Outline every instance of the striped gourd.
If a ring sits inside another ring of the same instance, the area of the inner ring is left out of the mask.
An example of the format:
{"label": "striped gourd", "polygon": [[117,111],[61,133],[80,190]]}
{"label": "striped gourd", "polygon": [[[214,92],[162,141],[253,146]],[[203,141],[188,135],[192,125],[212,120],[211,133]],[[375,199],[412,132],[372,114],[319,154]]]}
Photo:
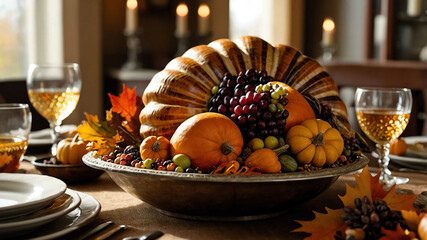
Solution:
{"label": "striped gourd", "polygon": [[272,46],[261,38],[245,36],[235,42],[225,39],[216,40],[207,45],[202,45],[191,48],[181,57],[173,59],[162,71],[155,75],[145,90],[143,100],[145,106],[140,115],[141,127],[140,132],[143,137],[154,135],[160,135],[170,138],[177,127],[188,118],[196,114],[207,111],[208,102],[211,96],[210,91],[213,86],[218,85],[226,72],[236,75],[241,71],[252,68],[259,70],[264,70],[277,81],[284,82],[304,95],[317,99],[321,103],[330,105],[334,114],[343,122],[347,129],[351,131],[348,124],[346,107],[339,97],[338,89],[333,80],[318,62],[304,55],[296,49],[289,46],[281,45]]}

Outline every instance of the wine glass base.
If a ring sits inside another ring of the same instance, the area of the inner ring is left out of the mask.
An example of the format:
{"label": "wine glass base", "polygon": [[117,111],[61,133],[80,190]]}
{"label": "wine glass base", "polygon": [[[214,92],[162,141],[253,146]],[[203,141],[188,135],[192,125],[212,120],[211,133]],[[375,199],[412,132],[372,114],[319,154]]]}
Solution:
{"label": "wine glass base", "polygon": [[385,184],[387,186],[391,186],[395,184],[404,184],[408,182],[409,180],[409,178],[399,177],[395,176],[383,175],[384,176],[380,176],[380,182]]}

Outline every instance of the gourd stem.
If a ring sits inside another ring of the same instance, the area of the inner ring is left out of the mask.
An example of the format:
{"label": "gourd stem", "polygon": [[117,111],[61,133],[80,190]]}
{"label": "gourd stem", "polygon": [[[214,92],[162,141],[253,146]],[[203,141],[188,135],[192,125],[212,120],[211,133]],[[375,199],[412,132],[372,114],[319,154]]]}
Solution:
{"label": "gourd stem", "polygon": [[155,153],[156,152],[160,151],[160,143],[161,142],[157,141],[152,145],[152,149]]}
{"label": "gourd stem", "polygon": [[230,154],[231,152],[235,152],[235,150],[231,144],[227,142],[226,142],[221,145],[221,149],[223,154],[226,155]]}
{"label": "gourd stem", "polygon": [[323,132],[319,132],[321,133],[317,133],[319,134],[317,135],[312,139],[312,143],[316,146],[322,146],[324,144],[323,140],[324,134]]}
{"label": "gourd stem", "polygon": [[282,146],[273,150],[275,152],[277,156],[281,156],[280,155],[288,150],[289,146],[290,145],[286,144]]}

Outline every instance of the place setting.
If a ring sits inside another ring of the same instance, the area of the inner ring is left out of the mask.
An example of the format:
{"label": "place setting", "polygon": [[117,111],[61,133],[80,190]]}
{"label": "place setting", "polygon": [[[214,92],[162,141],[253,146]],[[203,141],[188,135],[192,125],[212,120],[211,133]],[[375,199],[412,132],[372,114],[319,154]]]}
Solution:
{"label": "place setting", "polygon": [[[52,105],[46,105],[46,111],[41,103],[53,104],[44,98],[51,96],[55,106],[61,106],[57,103],[63,100],[65,105],[71,101],[62,98],[58,91],[63,91],[66,95],[70,88],[65,84],[63,90],[58,87],[63,86],[56,81],[56,85],[52,88],[43,87],[29,93],[33,103],[40,112],[45,112],[49,118],[54,119],[48,141],[42,143],[31,139],[46,139],[46,130],[41,131],[30,134],[32,115],[27,104],[0,104],[0,153],[0,200],[0,234],[2,239],[14,239],[18,238],[31,239],[51,239],[64,235],[89,223],[96,217],[100,210],[100,203],[94,198],[88,194],[70,189],[62,179],[72,182],[79,176],[84,180],[88,180],[80,176],[87,175],[91,177],[87,171],[82,174],[77,174],[79,170],[65,164],[53,172],[43,169],[43,162],[39,163],[36,157],[26,156],[34,165],[40,163],[39,170],[45,175],[17,172],[29,144],[47,145],[52,148],[50,154],[45,154],[44,161],[51,161],[52,156],[57,156],[56,151],[63,147],[57,148],[60,122],[73,111],[78,98],[74,104],[68,107],[68,113],[62,115],[63,109],[57,111],[62,114],[50,116]],[[62,129],[63,134],[77,127],[69,126]],[[54,77],[51,73],[48,77],[44,76],[43,80],[50,82],[49,77]],[[75,178],[67,179],[66,171]],[[30,77],[29,84],[34,84]],[[41,83],[42,86],[47,86],[47,83]],[[81,162],[81,156],[76,156]],[[74,69],[79,67],[73,64]],[[63,80],[70,79],[64,76]],[[100,175],[101,171],[96,177]]]}
{"label": "place setting", "polygon": [[59,179],[48,176],[36,174],[2,173],[0,176],[0,232],[2,238],[11,239],[15,238],[34,239],[52,239],[66,234],[89,223],[100,212],[100,203],[95,199],[87,194],[69,189],[65,183]]}

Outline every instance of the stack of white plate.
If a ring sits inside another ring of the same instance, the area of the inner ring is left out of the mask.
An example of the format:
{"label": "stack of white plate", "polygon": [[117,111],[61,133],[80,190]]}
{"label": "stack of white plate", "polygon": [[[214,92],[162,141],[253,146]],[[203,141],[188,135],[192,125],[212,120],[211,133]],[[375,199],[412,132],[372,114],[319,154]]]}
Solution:
{"label": "stack of white plate", "polygon": [[59,179],[44,175],[8,173],[0,173],[0,238],[38,239],[50,239],[59,237],[87,224],[94,219],[100,210],[100,205],[98,201],[91,196],[74,190],[68,189],[66,184]]}

